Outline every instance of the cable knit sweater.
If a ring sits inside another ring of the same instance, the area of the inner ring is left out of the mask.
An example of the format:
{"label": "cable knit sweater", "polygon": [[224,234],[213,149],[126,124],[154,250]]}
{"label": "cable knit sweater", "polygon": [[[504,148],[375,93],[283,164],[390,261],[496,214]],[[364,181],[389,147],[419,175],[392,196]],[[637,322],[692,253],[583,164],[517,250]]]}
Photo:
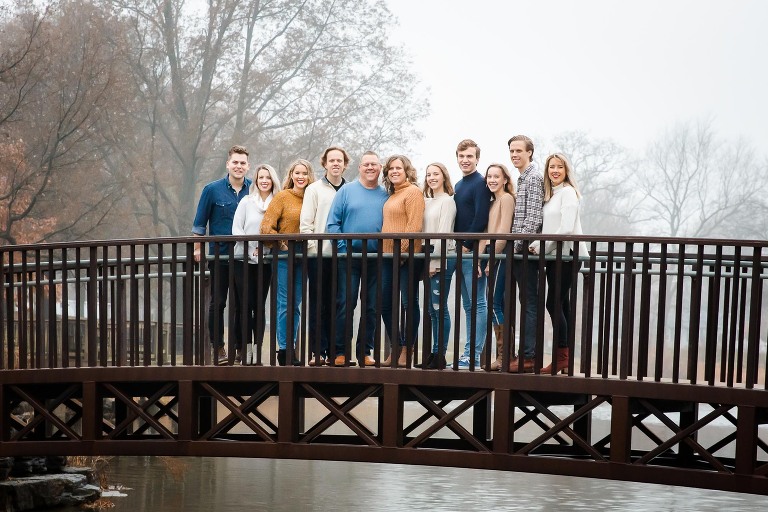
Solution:
{"label": "cable knit sweater", "polygon": [[[424,224],[423,229],[425,233],[452,233],[454,229],[454,223],[456,215],[456,204],[452,197],[444,192],[438,192],[434,197],[425,199],[425,203]],[[430,261],[430,271],[433,272],[438,270],[440,266],[440,259],[442,251],[443,240],[433,240],[430,244],[434,247]],[[447,246],[446,250],[448,257],[455,254],[456,249],[455,244],[455,240],[447,240]]]}
{"label": "cable knit sweater", "polygon": [[[423,225],[425,202],[422,191],[415,185],[407,181],[396,186],[394,192],[386,201],[383,208],[383,218],[382,233],[400,233],[421,232]],[[382,244],[383,253],[394,253],[394,240],[385,240]],[[409,250],[410,240],[401,240],[401,254],[407,254]],[[415,239],[414,252],[421,251],[422,239]]]}
{"label": "cable knit sweater", "polygon": [[[304,189],[290,188],[279,192],[274,197],[270,203],[264,215],[261,226],[261,234],[278,234],[299,233],[300,217],[303,201]],[[285,251],[288,245],[283,242],[274,245]]]}
{"label": "cable knit sweater", "polygon": [[[583,235],[579,212],[579,206],[580,200],[572,186],[562,183],[552,189],[552,196],[543,206],[543,221],[542,234],[575,235]],[[545,254],[555,254],[558,242],[548,240],[545,244]],[[589,254],[586,242],[580,242],[579,252],[582,257]],[[573,249],[573,242],[564,242],[563,247],[563,254],[567,254]],[[536,252],[539,248],[539,241],[534,241],[530,245]]]}
{"label": "cable knit sweater", "polygon": [[[515,199],[513,195],[506,193],[499,198],[494,198],[490,208],[487,232],[490,234],[496,233],[501,234],[507,234],[511,232],[513,222],[515,207]],[[503,253],[507,243],[505,240],[495,240],[495,254]],[[483,240],[480,245],[481,252],[484,252],[490,243],[490,240]]]}

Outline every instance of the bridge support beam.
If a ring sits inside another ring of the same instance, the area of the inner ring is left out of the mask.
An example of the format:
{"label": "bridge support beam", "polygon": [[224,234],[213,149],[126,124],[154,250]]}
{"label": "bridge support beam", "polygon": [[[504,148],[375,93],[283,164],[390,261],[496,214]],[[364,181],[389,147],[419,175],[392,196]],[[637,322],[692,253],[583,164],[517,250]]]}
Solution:
{"label": "bridge support beam", "polygon": [[632,417],[630,407],[630,398],[625,396],[613,396],[611,400],[612,405],[611,422],[610,461],[616,463],[630,463],[631,455],[631,443]]}

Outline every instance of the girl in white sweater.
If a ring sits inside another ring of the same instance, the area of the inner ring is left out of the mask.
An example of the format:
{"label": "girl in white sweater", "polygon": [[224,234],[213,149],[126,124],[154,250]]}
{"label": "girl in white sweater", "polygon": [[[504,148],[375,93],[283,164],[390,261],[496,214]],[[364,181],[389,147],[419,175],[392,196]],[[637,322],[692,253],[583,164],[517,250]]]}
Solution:
{"label": "girl in white sweater", "polygon": [[[246,346],[245,365],[260,363],[260,348],[264,337],[266,308],[272,273],[271,263],[266,260],[259,261],[259,242],[250,239],[247,243],[247,256],[244,251],[246,243],[239,241],[235,244],[236,269],[235,280],[236,292],[240,298],[244,292],[246,273],[248,282],[247,301],[248,336],[243,339],[251,340],[255,334],[255,346],[249,341]],[[265,212],[274,195],[282,189],[277,174],[273,168],[265,163],[257,167],[248,196],[241,200],[234,215],[232,230],[233,235],[259,235],[262,220]],[[237,347],[236,363],[243,361],[240,347]],[[269,252],[266,244],[262,249],[263,253]],[[246,268],[245,261],[251,264]]]}
{"label": "girl in white sweater", "polygon": [[[454,271],[456,266],[456,255],[455,240],[430,240],[430,245],[425,247],[425,251],[430,254],[429,267],[430,298],[426,301],[431,319],[432,331],[432,353],[427,356],[423,364],[431,369],[444,369],[446,365],[445,357],[451,328],[451,321],[448,305],[448,296]],[[425,203],[423,230],[427,233],[453,233],[456,214],[456,205],[453,197],[454,191],[447,168],[441,163],[433,163],[427,166],[424,189]],[[445,247],[446,259],[443,263],[441,256]]]}
{"label": "girl in white sweater", "polygon": [[[566,156],[560,153],[554,153],[546,158],[544,178],[544,197],[542,234],[579,235],[583,234],[579,213],[580,195],[573,174],[572,166]],[[567,373],[570,355],[568,341],[570,309],[570,294],[575,264],[577,272],[580,265],[580,261],[562,261],[560,274],[556,273],[556,261],[548,261],[546,265],[547,294],[546,305],[557,337],[556,370],[562,373]],[[558,241],[547,241],[545,245],[545,254],[556,254]],[[573,242],[562,242],[562,256],[569,256],[573,254]],[[535,240],[529,247],[530,253],[537,254],[541,243]],[[580,242],[579,256],[589,255],[585,242]],[[541,370],[542,374],[551,373],[551,364]],[[559,295],[555,293],[559,280]]]}

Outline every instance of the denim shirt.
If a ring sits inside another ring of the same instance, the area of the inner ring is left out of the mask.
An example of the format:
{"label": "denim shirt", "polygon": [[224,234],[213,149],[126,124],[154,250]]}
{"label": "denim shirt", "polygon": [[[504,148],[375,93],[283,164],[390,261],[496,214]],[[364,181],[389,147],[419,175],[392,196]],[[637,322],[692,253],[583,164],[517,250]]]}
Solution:
{"label": "denim shirt", "polygon": [[[248,195],[251,180],[245,179],[239,194],[231,185],[227,175],[223,178],[212,182],[205,186],[202,192],[193,224],[192,233],[198,235],[205,235],[207,230],[209,235],[232,235],[232,226],[234,217],[239,201]],[[220,255],[228,254],[229,243],[219,242]],[[212,241],[209,245],[209,253],[214,254],[214,244]]]}

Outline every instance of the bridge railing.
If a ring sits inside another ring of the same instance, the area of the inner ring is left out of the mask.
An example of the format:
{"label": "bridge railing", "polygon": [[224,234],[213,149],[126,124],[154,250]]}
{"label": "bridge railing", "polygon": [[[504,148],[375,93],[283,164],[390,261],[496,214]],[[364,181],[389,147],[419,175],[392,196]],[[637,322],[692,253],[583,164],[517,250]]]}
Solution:
{"label": "bridge railing", "polygon": [[[382,271],[407,266],[414,278],[399,284],[396,271],[391,299],[403,322],[394,322],[393,338],[400,339],[399,331],[418,340],[408,353],[414,356],[408,367],[412,368],[432,351],[429,274],[421,270],[427,258],[436,258],[443,270],[454,257],[478,269],[466,290],[473,299],[484,290],[479,275],[494,283],[497,272],[504,268],[503,373],[519,347],[521,330],[536,329],[535,373],[548,363],[557,345],[546,305],[547,287],[546,268],[560,283],[567,261],[580,261],[580,267],[572,265],[568,341],[570,352],[568,375],[766,388],[766,314],[762,298],[767,275],[766,241],[654,238],[537,236],[541,250],[545,241],[556,241],[555,255],[541,258],[529,253],[513,254],[511,242],[502,253],[472,252],[452,254],[438,241],[455,238],[472,241],[476,249],[484,236],[468,234],[419,234],[424,246],[437,248],[428,256],[411,248],[401,255],[399,242],[394,244],[394,254],[382,253],[382,239],[413,240],[413,234],[351,235],[196,237],[45,244],[0,247],[2,270],[0,274],[0,369],[114,366],[210,365],[212,358],[208,328],[209,293],[225,267],[239,262],[231,242],[227,251],[210,254],[202,265],[191,257],[196,242],[259,240],[259,262],[241,265],[241,275],[230,271],[227,303],[247,302],[248,286],[233,286],[255,271],[259,290],[267,284],[261,271],[277,259],[286,259],[289,280],[301,275],[301,320],[295,350],[288,344],[288,354],[307,366],[320,349],[320,319],[311,326],[307,308],[320,306],[307,300],[310,284],[307,241],[322,240],[333,248],[329,254],[331,297],[337,297],[340,284],[349,290],[353,263],[376,275],[374,357],[379,367],[394,344],[386,338],[380,317],[383,303]],[[457,288],[460,279],[458,269],[451,286],[439,291],[450,294],[445,306],[453,323],[449,334],[438,328],[438,337],[448,338],[448,362],[456,362],[468,340],[474,357],[476,336],[486,338],[480,364],[487,369],[495,356],[492,285],[486,288],[486,332],[466,334],[467,320]],[[253,358],[257,364],[276,365],[276,272],[271,272],[271,291],[265,305],[253,311],[255,324],[269,327]],[[525,325],[512,265],[539,269],[536,325]],[[233,308],[228,308],[223,320],[230,364],[233,360],[237,333],[244,340],[254,339],[245,315],[236,323]],[[330,324],[333,338],[342,330],[347,364],[356,357],[357,321]],[[378,250],[348,254],[331,240],[348,240],[378,240]],[[414,334],[410,308],[401,308],[399,288],[406,288],[408,298],[420,297],[419,328]],[[563,250],[565,242],[584,241],[590,252],[585,255],[576,242],[572,254]],[[288,251],[272,255],[265,247],[283,241]],[[469,322],[477,322],[478,300],[471,300]],[[288,319],[293,315],[292,287],[288,287]],[[338,353],[332,341],[329,350],[332,360]],[[365,292],[357,309],[367,306]],[[219,329],[217,316],[213,316],[214,333]],[[511,240],[511,236],[497,236],[494,240]],[[336,315],[336,299],[329,309]],[[486,371],[471,364],[470,371]],[[323,271],[313,277],[320,283]]]}

